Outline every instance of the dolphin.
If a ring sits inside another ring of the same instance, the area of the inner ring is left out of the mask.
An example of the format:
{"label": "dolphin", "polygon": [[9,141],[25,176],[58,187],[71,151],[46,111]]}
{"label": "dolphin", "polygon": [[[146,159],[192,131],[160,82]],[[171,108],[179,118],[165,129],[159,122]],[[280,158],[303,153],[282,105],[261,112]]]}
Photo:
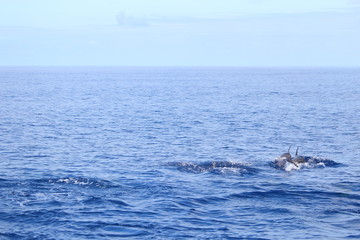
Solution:
{"label": "dolphin", "polygon": [[291,159],[292,163],[294,163],[296,165],[295,163],[302,163],[306,162],[304,157],[303,156],[299,156],[298,153],[299,146],[298,145],[295,155],[295,157]]}
{"label": "dolphin", "polygon": [[298,167],[298,165],[292,161],[292,157],[290,153],[291,146],[289,147],[287,152],[282,154],[280,157],[275,160],[275,165],[279,168],[284,168],[284,167],[286,164],[286,162],[289,162],[293,164],[297,167]]}
{"label": "dolphin", "polygon": [[297,164],[305,162],[304,157],[300,156],[297,155],[299,148],[300,147],[297,147],[295,155],[295,157],[293,158],[290,153],[291,145],[290,146],[287,153],[285,153],[281,154],[280,159],[282,160],[286,160],[288,162],[293,164],[297,167],[299,167],[299,165]]}
{"label": "dolphin", "polygon": [[[298,146],[295,153],[295,156],[291,157],[290,150],[291,146],[290,146],[287,153],[283,153],[282,155],[275,159],[273,163],[272,164],[275,168],[280,169],[287,171],[290,171],[294,169],[308,168],[312,168],[322,166],[322,167],[329,166],[335,166],[339,164],[332,160],[323,158],[306,156],[302,156],[297,153],[299,153],[299,149],[300,147]],[[287,162],[291,163],[292,164],[288,164]],[[293,167],[295,166],[296,168]]]}
{"label": "dolphin", "polygon": [[284,159],[288,161],[291,160],[291,153],[290,155],[291,144],[290,147],[288,149],[287,153],[283,153],[280,157],[280,159]]}

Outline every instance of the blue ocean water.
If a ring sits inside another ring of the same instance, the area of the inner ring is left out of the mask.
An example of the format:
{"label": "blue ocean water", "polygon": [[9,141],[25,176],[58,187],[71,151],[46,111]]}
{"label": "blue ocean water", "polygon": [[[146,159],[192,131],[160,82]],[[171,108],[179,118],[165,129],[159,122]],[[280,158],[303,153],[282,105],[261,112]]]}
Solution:
{"label": "blue ocean water", "polygon": [[[360,239],[360,69],[317,69],[204,68],[86,67],[1,67],[0,72],[0,239],[273,239]],[[274,167],[274,160],[291,146],[292,155],[298,145],[300,154],[322,162],[300,168],[285,169]]]}

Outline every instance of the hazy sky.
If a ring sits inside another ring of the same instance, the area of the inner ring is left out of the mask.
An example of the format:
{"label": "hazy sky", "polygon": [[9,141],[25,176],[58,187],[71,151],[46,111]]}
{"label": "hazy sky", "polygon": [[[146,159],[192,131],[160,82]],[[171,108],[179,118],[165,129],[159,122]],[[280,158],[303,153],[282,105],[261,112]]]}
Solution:
{"label": "hazy sky", "polygon": [[50,0],[0,0],[0,65],[139,65],[224,66],[360,66],[360,0]]}

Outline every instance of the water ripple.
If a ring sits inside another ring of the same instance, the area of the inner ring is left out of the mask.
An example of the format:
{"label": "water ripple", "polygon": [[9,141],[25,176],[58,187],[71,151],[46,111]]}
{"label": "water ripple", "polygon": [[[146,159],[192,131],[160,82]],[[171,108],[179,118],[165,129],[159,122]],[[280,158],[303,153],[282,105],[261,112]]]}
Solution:
{"label": "water ripple", "polygon": [[[359,239],[360,180],[359,155],[359,109],[360,69],[329,69],[193,68],[107,67],[54,68],[30,67],[0,68],[0,239],[248,239]],[[308,157],[296,168],[289,162],[282,166],[270,161],[291,144],[306,149],[307,156],[325,156],[321,157]]]}

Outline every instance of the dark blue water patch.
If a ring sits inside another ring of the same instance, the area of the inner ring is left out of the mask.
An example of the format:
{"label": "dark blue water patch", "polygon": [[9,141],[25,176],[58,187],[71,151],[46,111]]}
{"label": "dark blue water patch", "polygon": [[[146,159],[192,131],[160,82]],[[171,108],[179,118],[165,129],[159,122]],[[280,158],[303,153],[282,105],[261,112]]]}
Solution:
{"label": "dark blue water patch", "polygon": [[5,179],[0,179],[0,187],[3,188],[11,187],[13,183],[12,184],[9,180]]}
{"label": "dark blue water patch", "polygon": [[117,209],[122,209],[132,207],[132,205],[127,203],[126,202],[119,199],[107,199],[111,197],[110,196],[104,195],[100,195],[96,196],[92,195],[85,198],[78,202],[77,204],[86,206],[90,207],[95,206],[113,206]]}
{"label": "dark blue water patch", "polygon": [[118,199],[108,199],[107,201],[112,204],[118,206],[123,207],[127,206],[125,207],[131,206],[131,205],[125,202]]}
{"label": "dark blue water patch", "polygon": [[345,238],[350,239],[360,239],[360,234],[358,235],[349,235]]}
{"label": "dark blue water patch", "polygon": [[[121,224],[112,222],[104,221],[88,221],[78,220],[76,222],[77,228],[82,229],[88,232],[92,232],[95,233],[91,236],[95,239],[110,238],[108,237],[115,238],[127,238],[131,237],[142,238],[150,234],[146,229],[148,226],[140,224],[127,224],[125,223]],[[84,235],[85,237],[90,235]]]}
{"label": "dark blue water patch", "polygon": [[1,213],[2,218],[5,220],[10,221],[14,223],[16,222],[19,223],[31,223],[43,225],[51,225],[55,222],[57,222],[59,218],[64,218],[69,215],[68,213],[64,211],[60,208],[55,208],[51,209],[47,208],[45,209],[31,210],[20,211],[23,209],[19,208],[17,209],[19,210],[14,210],[11,214]]}
{"label": "dark blue water patch", "polygon": [[87,206],[96,205],[100,205],[104,204],[104,203],[106,200],[100,197],[96,196],[91,196],[81,201],[81,204],[83,204]]}
{"label": "dark blue water patch", "polygon": [[208,161],[206,162],[170,162],[166,165],[176,167],[180,171],[190,173],[206,173],[238,175],[249,174],[255,174],[259,172],[259,169],[253,167],[249,164],[242,163],[238,162],[220,161]]}

